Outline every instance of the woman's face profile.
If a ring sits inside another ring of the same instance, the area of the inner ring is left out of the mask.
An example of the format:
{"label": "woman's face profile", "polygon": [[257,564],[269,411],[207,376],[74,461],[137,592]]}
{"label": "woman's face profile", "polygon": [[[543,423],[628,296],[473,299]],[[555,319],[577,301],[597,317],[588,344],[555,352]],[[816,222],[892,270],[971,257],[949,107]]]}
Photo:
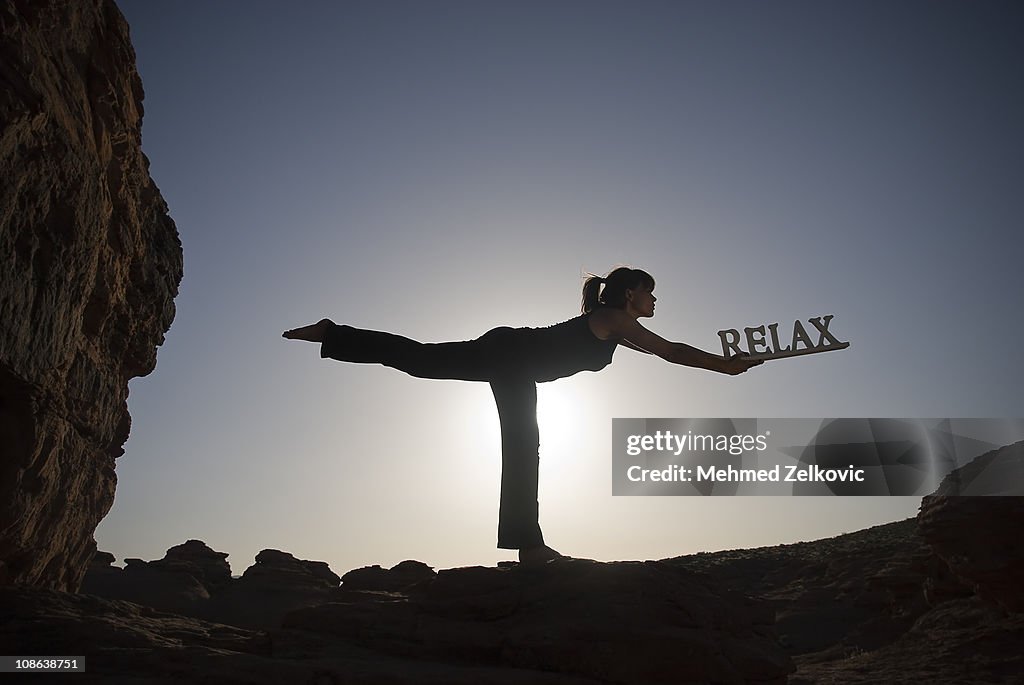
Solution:
{"label": "woman's face profile", "polygon": [[641,285],[627,290],[627,309],[638,316],[646,318],[653,317],[654,313],[656,298],[653,294],[653,290],[645,287]]}

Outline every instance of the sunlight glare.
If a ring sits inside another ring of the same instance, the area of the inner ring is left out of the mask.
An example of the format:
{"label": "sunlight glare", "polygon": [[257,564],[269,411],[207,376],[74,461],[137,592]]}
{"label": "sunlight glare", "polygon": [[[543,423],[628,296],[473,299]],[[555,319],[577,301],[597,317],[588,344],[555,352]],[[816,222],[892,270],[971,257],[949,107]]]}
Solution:
{"label": "sunlight glare", "polygon": [[562,482],[563,477],[571,477],[581,457],[581,444],[587,436],[586,427],[588,423],[584,418],[588,413],[588,408],[578,391],[567,385],[542,384],[538,386],[538,406],[537,411],[540,436],[541,469],[543,476],[551,476]]}

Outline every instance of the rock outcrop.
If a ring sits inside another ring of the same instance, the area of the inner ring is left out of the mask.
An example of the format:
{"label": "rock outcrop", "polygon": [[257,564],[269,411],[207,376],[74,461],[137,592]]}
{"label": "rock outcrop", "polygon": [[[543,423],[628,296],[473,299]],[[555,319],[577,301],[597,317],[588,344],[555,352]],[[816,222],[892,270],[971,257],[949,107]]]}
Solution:
{"label": "rock outcrop", "polygon": [[946,476],[936,493],[923,499],[918,519],[922,536],[957,578],[970,587],[982,598],[991,601],[1012,612],[1024,612],[1024,536],[1024,441],[985,454]]}
{"label": "rock outcrop", "polygon": [[24,584],[75,591],[96,549],[93,533],[112,505],[116,483],[115,462],[129,433],[128,380],[154,370],[157,349],[174,317],[174,299],[182,274],[182,250],[175,226],[151,177],[141,147],[142,90],[125,21],[112,0],[3,0],[0,9],[0,239],[0,378],[0,584]]}
{"label": "rock outcrop", "polygon": [[[554,684],[643,683],[783,683],[794,667],[775,637],[773,609],[766,603],[723,588],[715,579],[668,562],[599,562],[577,559],[557,561],[533,569],[516,564],[448,569],[437,572],[421,562],[405,561],[387,570],[374,565],[345,573],[341,586],[324,563],[303,561],[276,550],[265,550],[245,574],[206,597],[193,596],[188,616],[165,614],[117,600],[44,594],[36,608],[25,595],[0,593],[0,611],[11,610],[15,622],[0,620],[0,635],[19,633],[19,648],[32,651],[22,628],[58,620],[62,636],[88,633],[88,625],[101,620],[106,643],[84,642],[93,646],[92,672],[107,675],[109,683],[144,674],[142,650],[148,644],[152,673],[172,665],[183,678],[211,667],[235,683],[274,682],[273,677],[316,682],[404,683],[550,683]],[[195,576],[177,579],[178,595],[167,593],[170,572],[147,569],[146,574],[168,573],[154,585],[153,602],[179,600],[199,584]],[[86,582],[111,575],[109,554],[101,553]],[[122,573],[127,579],[138,564],[130,564]]]}
{"label": "rock outcrop", "polygon": [[210,601],[199,606],[193,615],[249,628],[273,629],[279,628],[283,617],[292,610],[319,604],[329,601],[333,590],[339,586],[340,578],[330,570],[326,562],[301,560],[286,552],[267,548],[256,555],[255,562],[243,574],[221,590],[213,593]]}
{"label": "rock outcrop", "polygon": [[789,679],[790,685],[896,683],[926,682],[930,683],[1011,682],[1024,668],[1024,659],[1018,646],[1024,643],[1024,615],[1009,614],[982,598],[954,576],[921,535],[915,518],[828,539],[791,545],[694,555],[671,560],[687,569],[706,573],[726,585],[768,602],[777,614],[776,629],[785,651],[793,658],[798,670]]}
{"label": "rock outcrop", "polygon": [[254,565],[249,567],[241,577],[239,584],[257,590],[261,588],[271,591],[283,587],[321,589],[337,587],[342,579],[329,569],[327,562],[300,560],[289,553],[273,549],[266,549],[257,554]]}
{"label": "rock outcrop", "polygon": [[179,570],[193,576],[211,594],[228,586],[232,580],[230,565],[226,560],[228,553],[214,551],[202,541],[192,539],[167,550],[163,559],[150,563],[155,567],[168,570]]}
{"label": "rock outcrop", "polygon": [[133,602],[177,614],[255,629],[279,628],[283,616],[293,610],[330,601],[341,580],[324,562],[298,559],[289,553],[271,549],[262,550],[240,578],[232,578],[226,553],[215,551],[197,539],[168,549],[163,559],[148,562],[138,559],[126,559],[124,570],[113,565],[114,555],[101,551],[97,553],[82,583],[81,592],[106,598]]}
{"label": "rock outcrop", "polygon": [[230,568],[225,559],[228,554],[216,552],[199,540],[190,540],[185,543],[169,549],[163,559],[148,562],[138,559],[127,559],[124,570],[111,565],[116,559],[107,552],[98,551],[81,584],[81,592],[113,599],[126,600],[162,610],[190,616],[206,615],[200,610],[210,599],[212,594],[227,587],[231,580]]}
{"label": "rock outcrop", "polygon": [[776,629],[784,646],[799,668],[789,681],[794,685],[821,683],[929,682],[933,683],[1016,682],[1024,668],[1024,614],[1021,610],[1020,578],[1024,575],[1024,559],[1019,532],[1024,526],[1024,498],[1022,493],[1024,442],[991,451],[947,475],[935,494],[924,498],[918,517],[825,540],[766,548],[696,555],[671,560],[689,569],[709,573],[731,587],[768,601],[777,613]]}

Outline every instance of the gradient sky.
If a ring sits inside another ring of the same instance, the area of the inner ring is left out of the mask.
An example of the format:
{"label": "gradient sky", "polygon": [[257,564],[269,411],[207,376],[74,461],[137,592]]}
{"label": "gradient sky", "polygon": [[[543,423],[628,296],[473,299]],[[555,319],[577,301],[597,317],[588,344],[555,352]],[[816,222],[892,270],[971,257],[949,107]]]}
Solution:
{"label": "gradient sky", "polygon": [[1024,15],[1018,3],[972,2],[201,2],[118,0],[129,23],[146,94],[142,144],[185,246],[185,271],[174,320],[152,375],[131,381],[132,432],[118,466],[117,501],[95,534],[101,550],[151,560],[191,537],[227,553],[237,575],[266,547],[329,563],[336,572],[416,558],[436,567],[494,563],[515,554],[495,548],[500,459],[498,420],[487,384],[416,379],[385,367],[320,360],[317,345],[281,339],[281,331],[323,318],[430,341],[470,339],[497,325],[544,326],[576,315],[583,273],[630,263],[657,278],[658,314],[644,324],[665,337],[720,353],[717,330],[833,314],[832,332],[852,344],[847,351],[770,362],[736,378],[682,367],[620,347],[610,368],[541,385],[541,523],[548,543],[567,554],[604,560],[657,558],[826,537],[916,514],[917,498],[611,497],[611,417],[1023,417],[1020,311],[1024,140]]}

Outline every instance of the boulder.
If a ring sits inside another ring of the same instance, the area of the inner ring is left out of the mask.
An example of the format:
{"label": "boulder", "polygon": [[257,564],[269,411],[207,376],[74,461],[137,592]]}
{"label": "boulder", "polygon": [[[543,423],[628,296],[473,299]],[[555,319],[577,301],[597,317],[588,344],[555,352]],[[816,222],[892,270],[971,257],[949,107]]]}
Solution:
{"label": "boulder", "polygon": [[210,594],[214,594],[228,586],[232,580],[230,565],[226,561],[228,553],[215,551],[201,541],[194,539],[168,549],[163,559],[151,562],[151,566],[171,571],[180,570],[193,576]]}
{"label": "boulder", "polygon": [[329,567],[326,562],[301,560],[288,553],[273,549],[265,549],[255,556],[255,564],[246,569],[239,581],[239,585],[249,588],[276,591],[282,589],[325,589],[337,587],[342,580]]}
{"label": "boulder", "polygon": [[404,590],[422,582],[428,582],[434,579],[437,575],[432,568],[421,562],[413,560],[406,560],[389,569],[385,569],[378,565],[374,565],[352,570],[343,575],[341,579],[343,588],[347,590],[370,590],[393,591]]}

